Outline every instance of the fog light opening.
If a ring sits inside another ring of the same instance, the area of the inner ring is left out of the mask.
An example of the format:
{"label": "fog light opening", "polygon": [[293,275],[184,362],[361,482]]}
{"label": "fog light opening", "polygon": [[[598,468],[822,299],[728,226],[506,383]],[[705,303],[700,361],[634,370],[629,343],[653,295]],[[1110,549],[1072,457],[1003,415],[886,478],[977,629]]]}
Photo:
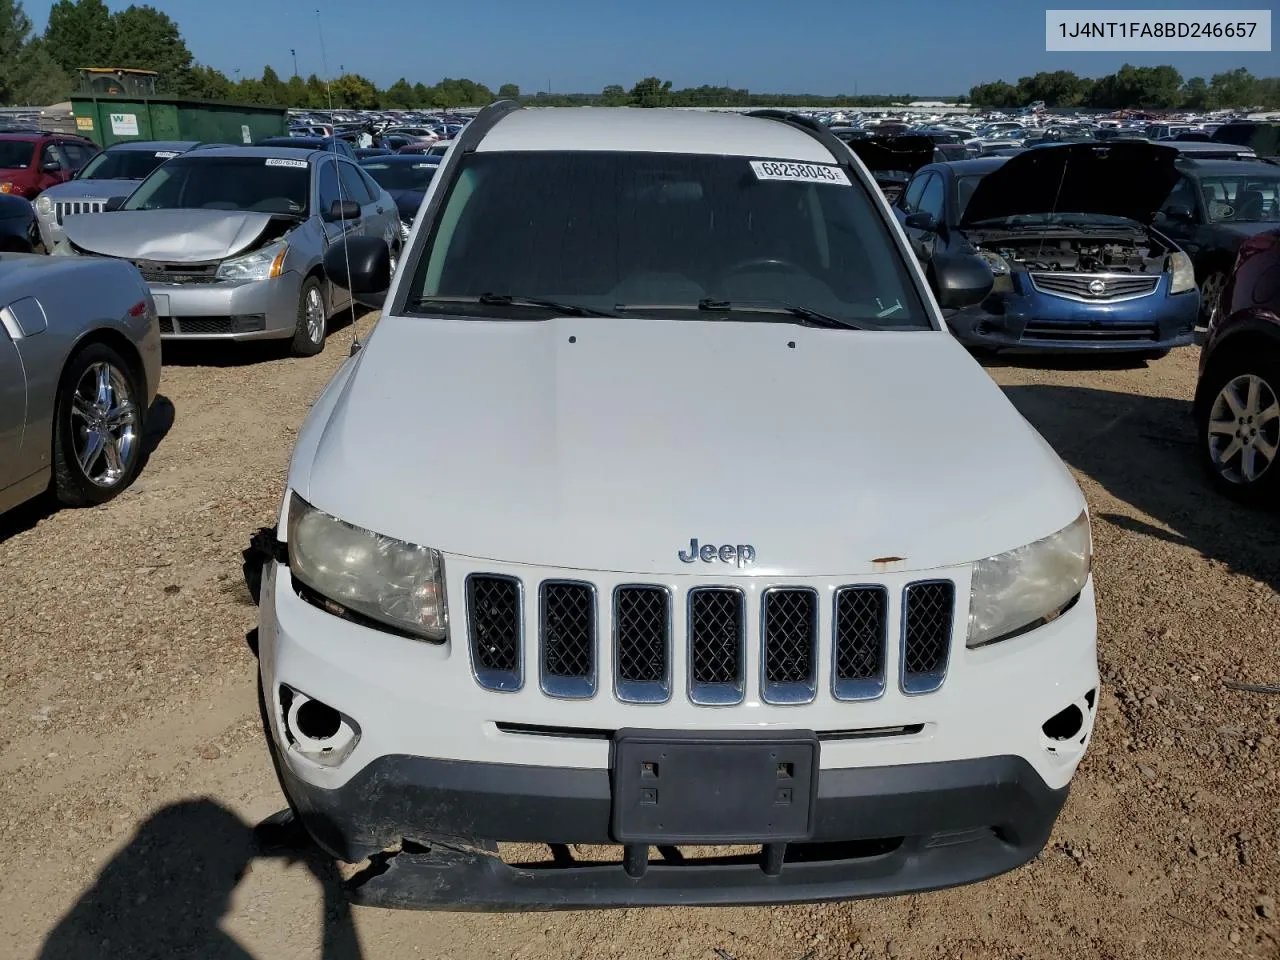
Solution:
{"label": "fog light opening", "polygon": [[298,728],[308,738],[318,741],[327,741],[338,733],[342,725],[341,717],[336,710],[316,700],[308,700],[298,709],[296,720]]}
{"label": "fog light opening", "polygon": [[1049,719],[1042,727],[1043,734],[1054,742],[1064,742],[1075,738],[1080,732],[1084,723],[1084,714],[1076,704],[1072,704]]}
{"label": "fog light opening", "polygon": [[280,695],[283,732],[290,748],[310,760],[326,766],[335,766],[342,763],[351,753],[360,737],[356,724],[331,706],[281,684]]}

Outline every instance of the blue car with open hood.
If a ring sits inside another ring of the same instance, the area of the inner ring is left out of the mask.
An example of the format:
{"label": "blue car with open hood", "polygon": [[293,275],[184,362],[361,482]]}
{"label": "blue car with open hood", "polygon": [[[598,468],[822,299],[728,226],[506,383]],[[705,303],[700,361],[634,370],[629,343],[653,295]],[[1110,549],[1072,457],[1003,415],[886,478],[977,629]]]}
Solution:
{"label": "blue car with open hood", "polygon": [[1017,155],[930,164],[917,170],[894,209],[920,259],[974,252],[988,263],[996,280],[991,293],[979,304],[949,313],[945,319],[953,332],[969,348],[1047,352],[1101,351],[1135,353],[1152,359],[1191,342],[1200,304],[1192,263],[1174,241],[1151,227],[1151,221],[1178,178],[1176,150],[1144,142],[1066,144],[1026,151]]}

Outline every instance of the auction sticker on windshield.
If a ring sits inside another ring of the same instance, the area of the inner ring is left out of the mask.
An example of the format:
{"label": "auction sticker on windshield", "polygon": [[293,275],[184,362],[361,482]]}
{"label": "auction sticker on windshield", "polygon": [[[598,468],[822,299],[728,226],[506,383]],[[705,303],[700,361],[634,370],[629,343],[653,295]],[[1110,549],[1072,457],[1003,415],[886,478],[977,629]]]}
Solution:
{"label": "auction sticker on windshield", "polygon": [[749,162],[757,178],[763,180],[815,183],[823,183],[850,186],[851,184],[845,172],[837,166],[821,164],[754,160]]}
{"label": "auction sticker on windshield", "polygon": [[274,158],[270,158],[265,161],[265,165],[269,167],[282,167],[306,169],[308,166],[308,162],[299,160]]}

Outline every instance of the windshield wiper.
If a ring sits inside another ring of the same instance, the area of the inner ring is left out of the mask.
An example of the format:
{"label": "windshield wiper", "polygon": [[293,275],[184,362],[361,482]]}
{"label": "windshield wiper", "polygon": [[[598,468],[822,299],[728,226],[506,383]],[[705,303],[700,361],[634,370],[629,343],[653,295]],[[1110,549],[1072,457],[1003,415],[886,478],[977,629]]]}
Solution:
{"label": "windshield wiper", "polygon": [[425,296],[410,301],[409,306],[418,307],[438,303],[456,303],[477,304],[485,306],[497,306],[540,309],[575,317],[613,317],[615,314],[590,308],[582,305],[565,303],[539,298],[519,296],[507,294],[485,293],[474,297],[452,296]]}
{"label": "windshield wiper", "polygon": [[868,329],[855,322],[834,317],[802,306],[764,301],[734,301],[705,298],[698,302],[697,307],[699,311],[710,312],[739,312],[786,315],[798,320],[805,326],[829,329]]}

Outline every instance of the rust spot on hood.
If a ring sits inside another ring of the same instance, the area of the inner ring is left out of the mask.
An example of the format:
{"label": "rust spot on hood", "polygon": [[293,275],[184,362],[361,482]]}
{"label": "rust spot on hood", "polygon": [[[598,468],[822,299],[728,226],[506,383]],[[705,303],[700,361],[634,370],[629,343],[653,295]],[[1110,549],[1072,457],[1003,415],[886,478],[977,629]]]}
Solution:
{"label": "rust spot on hood", "polygon": [[876,558],[871,561],[875,569],[882,569],[903,562],[906,558],[895,556],[888,556],[884,557]]}

